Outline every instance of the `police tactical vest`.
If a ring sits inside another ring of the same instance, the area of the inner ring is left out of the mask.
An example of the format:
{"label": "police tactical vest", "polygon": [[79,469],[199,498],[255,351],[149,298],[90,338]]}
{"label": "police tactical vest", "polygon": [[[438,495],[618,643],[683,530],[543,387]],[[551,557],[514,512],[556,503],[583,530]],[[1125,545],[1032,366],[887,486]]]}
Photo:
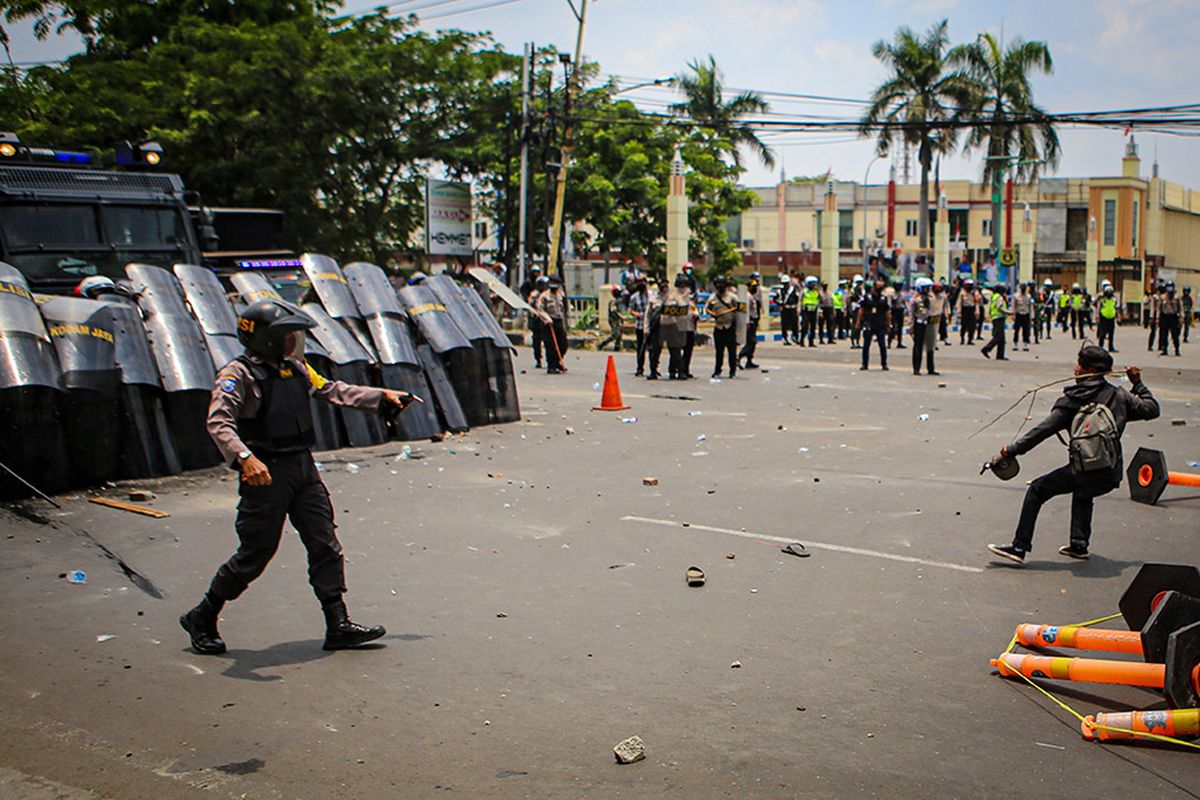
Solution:
{"label": "police tactical vest", "polygon": [[1006,317],[1006,305],[1004,297],[998,294],[992,297],[990,315],[992,319],[1000,319]]}
{"label": "police tactical vest", "polygon": [[815,290],[805,290],[802,297],[802,307],[807,310],[812,310],[817,308],[819,304],[819,292]]}
{"label": "police tactical vest", "polygon": [[255,363],[243,356],[237,359],[248,367],[261,393],[261,402],[255,416],[238,419],[238,435],[255,454],[278,454],[310,450],[316,443],[307,382],[291,362],[286,362],[278,369],[262,363]]}
{"label": "police tactical vest", "polygon": [[1102,298],[1100,302],[1100,316],[1106,319],[1114,319],[1116,316],[1116,302],[1115,298]]}

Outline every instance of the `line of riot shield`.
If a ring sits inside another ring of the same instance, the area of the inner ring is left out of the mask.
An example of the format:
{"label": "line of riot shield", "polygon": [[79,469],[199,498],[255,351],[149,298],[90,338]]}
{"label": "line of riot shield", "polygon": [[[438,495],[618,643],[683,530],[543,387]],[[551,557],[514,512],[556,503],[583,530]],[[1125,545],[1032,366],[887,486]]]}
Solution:
{"label": "line of riot shield", "polygon": [[336,320],[350,332],[368,354],[370,363],[377,363],[378,359],[361,313],[345,276],[337,262],[331,257],[315,254],[302,254],[301,259],[303,268],[320,303],[332,318]]}
{"label": "line of riot shield", "polygon": [[[418,348],[418,354],[431,389],[431,400],[436,406],[442,426],[446,430],[456,433],[467,431],[469,427],[468,421],[460,403],[454,387],[438,354],[427,344],[420,344]],[[460,349],[452,352],[469,352]]]}
{"label": "line of riot shield", "polygon": [[[50,494],[67,488],[67,453],[59,407],[62,396],[62,384],[53,344],[23,275],[10,265],[0,262],[0,408],[0,462]],[[28,496],[31,492],[5,470],[0,470],[0,500]]]}
{"label": "line of riot shield", "polygon": [[215,377],[215,369],[200,326],[187,310],[179,281],[170,271],[153,265],[128,264],[125,271],[131,282],[165,392],[164,407],[183,469],[196,469],[220,463],[220,456],[206,429],[207,412]]}
{"label": "line of riot shield", "polygon": [[[381,268],[370,263],[358,262],[346,266],[344,272],[354,298],[363,314],[378,355],[381,384],[387,388],[409,392],[426,399],[430,398],[430,390],[419,361],[408,318],[394,289]],[[431,437],[441,431],[433,403],[412,405],[402,413],[391,418],[391,427],[395,439],[409,440]]]}
{"label": "line of riot shield", "polygon": [[[315,450],[323,451],[339,449],[347,445],[342,433],[338,410],[329,404],[315,398],[310,398],[310,406],[314,422]],[[245,306],[264,299],[283,299],[267,279],[260,273],[244,271],[233,274],[230,279]],[[305,358],[320,374],[332,374],[334,368],[328,352],[314,336],[305,336]]]}
{"label": "line of riot shield", "polygon": [[[302,308],[317,324],[310,332],[327,352],[332,375],[327,376],[352,384],[369,385],[370,356],[367,352],[348,331],[329,316],[321,305],[316,303],[305,303]],[[352,446],[361,447],[382,443],[387,437],[384,425],[380,416],[349,408],[338,408],[346,443]],[[315,362],[312,367],[319,370]]]}
{"label": "line of riot shield", "polygon": [[115,327],[109,304],[81,298],[44,296],[37,299],[57,354],[65,393],[61,406],[70,456],[66,465],[71,486],[88,486],[117,478],[120,474],[120,438],[121,428],[120,397],[121,375],[115,356]]}
{"label": "line of riot shield", "polygon": [[242,354],[243,348],[237,338],[237,321],[233,308],[216,274],[206,267],[186,264],[175,264],[173,270],[182,287],[187,305],[198,322],[203,333],[215,369],[219,370],[228,363]]}
{"label": "line of riot shield", "polygon": [[116,294],[106,294],[99,299],[107,306],[113,322],[115,357],[121,376],[121,431],[120,478],[156,477],[181,472],[182,468],[165,414],[162,385],[138,307],[132,300]]}
{"label": "line of riot shield", "polygon": [[[482,297],[472,287],[460,286],[459,290],[467,307],[492,334],[492,340],[482,344],[486,357],[488,396],[487,402],[492,423],[514,422],[520,419],[519,399],[512,361],[514,349],[512,343],[488,308]],[[475,342],[477,348],[481,342]]]}

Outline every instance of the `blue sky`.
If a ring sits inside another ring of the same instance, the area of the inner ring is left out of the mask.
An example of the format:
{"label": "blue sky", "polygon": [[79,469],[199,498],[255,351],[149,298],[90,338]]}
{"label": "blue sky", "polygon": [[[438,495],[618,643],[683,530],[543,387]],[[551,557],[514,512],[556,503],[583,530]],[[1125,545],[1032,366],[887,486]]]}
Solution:
{"label": "blue sky", "polygon": [[[583,51],[608,74],[647,79],[670,75],[684,69],[689,60],[714,54],[731,87],[864,99],[884,74],[869,52],[872,41],[889,37],[900,24],[922,30],[941,18],[949,18],[952,41],[970,41],[980,31],[1047,41],[1055,62],[1055,75],[1035,79],[1036,98],[1047,110],[1063,112],[1165,105],[1200,101],[1196,76],[1200,71],[1200,5],[1194,0],[838,0],[592,0]],[[574,51],[576,21],[565,0],[516,0],[510,3],[431,20],[425,26],[488,30],[507,49],[518,53],[526,40]],[[874,154],[871,143],[840,134],[777,134],[771,143],[790,175],[823,173],[830,168],[839,179],[861,180]],[[1118,174],[1125,139],[1119,130],[1062,130],[1064,154],[1056,175],[1064,176]],[[1200,189],[1200,140],[1149,134],[1137,135],[1146,175],[1157,150],[1162,176]],[[36,42],[27,28],[14,28],[14,57],[18,62],[59,58],[76,48],[67,40]],[[857,107],[771,97],[774,112],[789,115],[853,115]],[[956,157],[942,163],[943,178],[975,177],[979,160]],[[670,90],[647,88],[626,95],[652,110],[673,99]],[[452,0],[428,11],[430,16],[487,4],[488,0]],[[750,158],[746,183],[759,186],[777,179]],[[879,161],[870,170],[872,183],[886,179],[887,161]],[[371,0],[345,0],[347,10],[372,6]],[[433,0],[402,0],[396,7],[430,5]]]}

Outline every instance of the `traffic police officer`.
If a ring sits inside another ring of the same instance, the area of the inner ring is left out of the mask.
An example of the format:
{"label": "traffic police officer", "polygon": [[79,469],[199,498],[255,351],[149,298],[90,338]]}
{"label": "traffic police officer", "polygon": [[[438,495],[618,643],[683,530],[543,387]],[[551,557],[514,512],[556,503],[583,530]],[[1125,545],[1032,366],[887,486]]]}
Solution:
{"label": "traffic police officer", "polygon": [[820,302],[820,293],[818,287],[818,278],[814,275],[810,275],[805,278],[805,287],[800,300],[802,314],[801,321],[801,331],[799,344],[803,346],[806,338],[809,347],[815,347],[816,331],[818,319],[818,310]]}
{"label": "traffic police officer", "polygon": [[745,343],[739,355],[739,360],[745,359],[744,369],[759,368],[753,359],[756,351],[758,328],[764,309],[762,297],[759,291],[758,273],[755,273],[748,282],[747,297],[747,307]]}
{"label": "traffic police officer", "polygon": [[315,442],[309,395],[339,405],[377,413],[385,400],[402,410],[421,398],[406,392],[351,385],[325,379],[303,361],[304,332],[316,324],[296,306],[273,298],[253,303],[243,311],[238,321],[238,335],[247,352],[219,370],[209,407],[207,430],[226,461],[240,470],[239,502],[235,528],[240,542],[236,553],[218,570],[201,602],[179,619],[190,638],[193,651],[203,655],[219,655],[227,649],[217,629],[217,618],[226,602],[237,599],[264,570],[279,546],[285,519],[291,521],[308,553],[309,582],[322,606],[326,621],[325,650],[349,649],[384,636],[383,626],[366,627],[350,621],[343,597],[346,590],[342,547],[335,533],[333,508],[310,451]]}
{"label": "traffic police officer", "polygon": [[1105,347],[1106,338],[1108,343],[1106,349],[1111,353],[1119,352],[1114,347],[1114,336],[1117,313],[1117,301],[1115,297],[1114,287],[1110,284],[1105,284],[1099,303],[1099,313],[1098,330],[1099,346]]}
{"label": "traffic police officer", "polygon": [[1008,286],[1003,283],[997,283],[993,286],[991,298],[989,302],[989,317],[992,327],[992,339],[981,348],[981,353],[987,358],[991,358],[990,352],[994,349],[998,350],[996,360],[1008,360],[1005,354],[1006,332],[1006,322],[1009,315],[1009,307],[1007,297]]}

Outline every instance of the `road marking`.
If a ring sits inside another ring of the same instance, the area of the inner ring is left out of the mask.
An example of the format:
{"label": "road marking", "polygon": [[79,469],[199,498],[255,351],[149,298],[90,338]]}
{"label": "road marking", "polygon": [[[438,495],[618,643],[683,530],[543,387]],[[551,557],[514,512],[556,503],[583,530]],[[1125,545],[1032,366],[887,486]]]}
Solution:
{"label": "road marking", "polygon": [[[983,573],[983,568],[932,560],[828,543],[816,542],[806,539],[802,544],[811,549],[817,549],[876,558],[906,563],[911,563],[971,573]],[[786,544],[797,541],[793,538],[788,538],[748,531],[741,531],[692,523],[689,528],[731,535],[749,539],[761,539]],[[637,522],[672,527],[682,527],[681,521],[649,518],[637,516],[623,516],[622,521]]]}

